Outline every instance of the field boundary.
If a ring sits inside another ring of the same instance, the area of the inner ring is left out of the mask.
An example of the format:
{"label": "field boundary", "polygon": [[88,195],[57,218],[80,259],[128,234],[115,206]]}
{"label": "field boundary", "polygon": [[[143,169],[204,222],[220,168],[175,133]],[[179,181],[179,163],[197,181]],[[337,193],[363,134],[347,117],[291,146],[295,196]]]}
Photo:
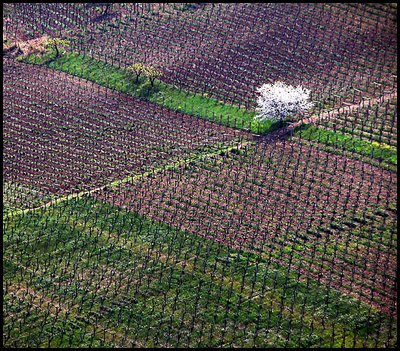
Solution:
{"label": "field boundary", "polygon": [[286,126],[267,134],[263,135],[255,135],[255,140],[271,141],[279,139],[284,137],[289,134],[292,136],[294,133],[295,129],[299,128],[300,126],[316,124],[321,121],[328,119],[341,113],[351,112],[361,107],[365,107],[366,104],[372,105],[378,102],[384,102],[392,99],[397,98],[397,91],[386,94],[384,94],[379,97],[363,100],[361,103],[339,107],[335,109],[324,112],[320,114],[311,116],[292,123],[288,123]]}
{"label": "field boundary", "polygon": [[248,140],[235,145],[227,146],[211,152],[203,154],[197,154],[174,162],[169,164],[167,164],[145,172],[141,174],[132,175],[118,180],[113,181],[101,186],[92,189],[66,195],[50,201],[40,206],[21,210],[12,211],[3,216],[3,220],[15,216],[35,211],[55,205],[75,198],[79,198],[103,190],[108,187],[112,187],[114,188],[124,183],[130,182],[134,182],[143,178],[163,172],[167,170],[177,169],[192,162],[220,155],[220,154],[234,150],[238,150],[251,144],[254,144],[254,141]]}
{"label": "field boundary", "polygon": [[298,128],[303,125],[315,123],[332,117],[340,113],[349,112],[361,107],[364,107],[366,103],[371,105],[379,101],[380,102],[388,101],[397,97],[397,92],[386,94],[379,97],[365,100],[361,103],[342,107],[316,115],[302,119],[287,126],[265,135],[254,135],[254,140],[250,140],[231,146],[224,147],[210,153],[197,155],[179,160],[174,162],[143,173],[126,177],[122,179],[113,181],[96,188],[67,195],[50,201],[38,207],[15,211],[7,213],[3,218],[4,219],[18,215],[39,210],[65,201],[84,196],[89,195],[95,192],[100,191],[108,187],[116,187],[123,183],[132,182],[151,175],[157,174],[163,171],[179,168],[194,161],[208,157],[213,157],[222,153],[241,148],[253,143],[258,140],[270,142],[277,140],[284,137],[289,134],[293,135],[295,128]]}
{"label": "field boundary", "polygon": [[365,107],[366,104],[373,105],[378,102],[381,103],[397,98],[397,91],[392,92],[373,98],[364,100],[360,103],[351,105],[346,105],[330,111],[324,112],[322,114],[316,115],[302,119],[296,122],[289,125],[288,130],[289,132],[299,126],[305,124],[314,124],[321,121],[328,119],[342,113],[350,113],[357,109]]}

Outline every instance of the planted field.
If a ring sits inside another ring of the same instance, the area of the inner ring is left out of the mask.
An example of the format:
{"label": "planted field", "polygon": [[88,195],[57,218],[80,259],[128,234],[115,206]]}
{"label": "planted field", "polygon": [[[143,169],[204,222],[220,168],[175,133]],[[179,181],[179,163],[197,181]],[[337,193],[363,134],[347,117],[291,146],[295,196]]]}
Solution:
{"label": "planted field", "polygon": [[203,150],[221,147],[242,138],[245,133],[223,127],[219,125],[169,110],[70,76],[47,68],[6,61],[4,75],[5,82],[4,91],[5,98],[3,123],[4,129],[4,180],[11,182],[20,182],[55,194],[66,194],[94,188],[144,171]]}
{"label": "planted field", "polygon": [[24,347],[63,347],[67,346],[96,347],[207,346],[224,347],[279,346],[284,347],[303,346],[352,347],[393,346],[395,332],[390,317],[351,297],[347,297],[331,287],[328,291],[324,286],[295,270],[291,270],[262,257],[237,250],[154,221],[89,197],[82,197],[42,211],[33,212],[5,221],[4,279],[5,285],[3,340],[5,346]]}
{"label": "planted field", "polygon": [[[230,153],[191,163],[186,169],[175,169],[156,177],[149,176],[136,182],[122,184],[113,190],[105,190],[96,197],[165,223],[238,249],[249,250],[281,265],[297,269],[303,274],[357,297],[370,304],[389,313],[395,313],[396,261],[396,213],[379,205],[383,201],[395,209],[397,180],[395,174],[367,165],[298,144],[289,142],[284,144],[276,143],[262,144],[242,150],[233,149]],[[378,171],[381,177],[376,177]]]}
{"label": "planted field", "polygon": [[338,131],[358,138],[363,140],[385,144],[390,146],[397,147],[397,95],[384,101],[379,101],[373,104],[361,104],[357,110],[347,113],[342,113],[336,114],[330,118],[321,122],[322,126],[329,130]]}
{"label": "planted field", "polygon": [[[315,93],[314,99],[330,106],[339,106],[345,101],[359,100],[362,95],[373,96],[386,90],[395,91],[396,85],[397,39],[396,8],[374,4],[248,4],[209,4],[189,6],[182,4],[118,4],[103,18],[100,11],[86,8],[84,4],[70,4],[55,10],[44,11],[42,4],[26,4],[17,7],[16,16],[24,21],[22,25],[12,22],[9,26],[11,32],[22,26],[27,33],[37,33],[54,35],[54,31],[64,32],[73,39],[74,51],[92,55],[98,59],[127,67],[133,60],[160,65],[164,72],[164,80],[193,92],[205,92],[218,99],[249,107],[255,107],[255,89],[265,81],[284,80],[310,87]],[[49,25],[37,25],[44,22]],[[380,16],[386,20],[379,21]],[[367,49],[373,47],[373,51]]]}
{"label": "planted field", "polygon": [[[76,45],[84,50],[90,45],[99,49],[92,53],[101,59],[111,57],[125,65],[134,58],[135,60],[161,64],[165,71],[168,82],[181,85],[192,91],[204,91],[222,99],[254,107],[255,88],[266,81],[285,80],[303,84],[320,93],[316,99],[328,99],[334,91],[342,100],[358,98],[360,94],[351,88],[356,87],[366,95],[381,90],[383,82],[393,82],[394,67],[386,62],[396,62],[395,45],[395,24],[393,20],[393,10],[381,9],[387,18],[387,25],[381,26],[368,37],[365,33],[375,28],[377,21],[366,21],[362,11],[338,4],[289,4],[219,4],[180,12],[174,12],[164,15],[150,9],[143,14],[131,10],[122,23],[110,24],[104,22],[91,37],[83,36]],[[374,46],[376,50],[373,56],[364,52],[366,45]],[[124,43],[122,51],[115,50],[120,42]],[[106,46],[95,44],[106,42]],[[395,87],[389,83],[389,90]],[[374,81],[381,86],[376,87]]]}
{"label": "planted field", "polygon": [[7,3],[3,9],[3,347],[22,348],[44,347],[109,348],[119,347],[318,348],[395,348],[397,339],[397,4],[387,3]]}

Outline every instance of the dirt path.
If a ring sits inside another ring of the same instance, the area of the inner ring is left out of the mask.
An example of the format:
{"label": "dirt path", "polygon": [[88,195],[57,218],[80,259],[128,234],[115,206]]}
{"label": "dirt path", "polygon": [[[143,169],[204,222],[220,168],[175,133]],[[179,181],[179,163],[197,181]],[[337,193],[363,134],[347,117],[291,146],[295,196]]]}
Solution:
{"label": "dirt path", "polygon": [[341,107],[334,110],[328,111],[318,115],[314,115],[310,117],[301,120],[292,124],[287,128],[289,131],[303,124],[311,124],[327,119],[331,118],[339,114],[346,113],[350,113],[356,110],[364,107],[367,105],[373,105],[378,102],[380,103],[397,98],[397,90],[393,93],[385,94],[379,97],[366,100],[364,100],[360,103],[351,105],[346,105]]}
{"label": "dirt path", "polygon": [[382,96],[366,100],[364,100],[360,103],[351,105],[346,105],[339,108],[308,117],[300,120],[287,126],[266,135],[261,136],[255,135],[255,140],[271,141],[279,139],[289,134],[293,133],[294,129],[299,126],[303,124],[316,124],[321,121],[331,118],[339,114],[346,113],[350,113],[367,105],[372,105],[378,102],[383,103],[383,102],[397,98],[397,91],[387,94],[382,95]]}
{"label": "dirt path", "polygon": [[49,37],[46,35],[43,36],[38,38],[27,40],[14,40],[10,46],[3,47],[3,55],[10,58],[14,58],[20,55],[29,56],[27,55],[47,52],[45,45]]}

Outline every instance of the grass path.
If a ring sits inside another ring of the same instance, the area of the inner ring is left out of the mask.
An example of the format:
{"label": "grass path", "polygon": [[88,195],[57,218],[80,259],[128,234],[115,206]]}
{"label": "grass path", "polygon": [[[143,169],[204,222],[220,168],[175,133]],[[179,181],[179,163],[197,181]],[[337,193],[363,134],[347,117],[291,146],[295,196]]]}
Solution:
{"label": "grass path", "polygon": [[308,142],[313,142],[326,151],[333,154],[340,155],[344,154],[351,159],[356,159],[369,164],[396,172],[397,166],[397,147],[365,138],[349,133],[333,130],[326,128],[322,122],[332,119],[341,114],[351,115],[355,111],[378,103],[382,104],[386,101],[390,101],[397,98],[397,91],[364,101],[362,103],[343,106],[341,108],[309,117],[301,120],[288,126],[286,132],[298,139],[299,143],[301,138]]}
{"label": "grass path", "polygon": [[255,142],[251,141],[245,141],[235,145],[224,147],[206,154],[196,154],[183,159],[140,174],[132,175],[120,180],[116,180],[96,188],[66,195],[52,200],[42,205],[37,207],[20,210],[9,212],[5,215],[3,215],[3,219],[30,212],[32,212],[46,208],[60,203],[69,200],[82,197],[86,195],[90,195],[94,193],[102,190],[108,187],[116,187],[124,183],[137,181],[150,175],[154,175],[164,171],[178,168],[187,165],[196,160],[213,157],[217,155],[237,149],[240,149]]}

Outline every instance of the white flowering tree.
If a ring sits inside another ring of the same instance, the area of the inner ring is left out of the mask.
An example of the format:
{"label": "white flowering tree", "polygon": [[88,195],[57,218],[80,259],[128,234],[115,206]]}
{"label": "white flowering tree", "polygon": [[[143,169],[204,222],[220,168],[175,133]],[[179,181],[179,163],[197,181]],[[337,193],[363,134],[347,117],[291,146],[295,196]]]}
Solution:
{"label": "white flowering tree", "polygon": [[264,84],[256,91],[260,94],[257,100],[258,105],[256,119],[261,121],[268,120],[280,120],[281,122],[289,115],[304,112],[313,106],[313,103],[309,101],[310,90],[299,86],[295,87],[286,84],[280,81],[278,81],[272,84]]}

